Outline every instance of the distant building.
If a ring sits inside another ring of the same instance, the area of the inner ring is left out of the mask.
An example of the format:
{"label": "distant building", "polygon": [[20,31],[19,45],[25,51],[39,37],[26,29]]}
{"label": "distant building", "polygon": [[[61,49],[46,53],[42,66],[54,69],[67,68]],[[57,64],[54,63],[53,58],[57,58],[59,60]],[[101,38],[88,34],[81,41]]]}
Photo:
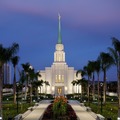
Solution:
{"label": "distant building", "polygon": [[4,76],[3,77],[3,84],[10,84],[11,82],[11,68],[9,64],[5,63],[3,69]]}
{"label": "distant building", "polygon": [[[42,77],[40,79],[39,77],[39,81],[41,79],[45,81],[48,81],[50,84],[51,85],[46,88],[45,89],[45,85],[42,89],[42,92],[45,92],[46,90],[46,93],[51,94],[55,94],[55,96],[69,94],[73,93],[78,91],[75,87],[72,87],[74,86],[70,83],[74,80],[82,78],[81,77],[81,75],[78,76],[80,77],[76,77],[76,72],[78,71],[74,70],[74,67],[68,67],[67,63],[65,62],[65,58],[64,45],[62,44],[61,31],[60,15],[59,17],[59,28],[58,37],[58,41],[55,48],[54,57],[54,61],[51,67],[46,67],[45,70],[40,70],[40,73]],[[82,91],[80,89],[80,88],[79,86],[79,91]],[[71,59],[73,59],[72,57]]]}

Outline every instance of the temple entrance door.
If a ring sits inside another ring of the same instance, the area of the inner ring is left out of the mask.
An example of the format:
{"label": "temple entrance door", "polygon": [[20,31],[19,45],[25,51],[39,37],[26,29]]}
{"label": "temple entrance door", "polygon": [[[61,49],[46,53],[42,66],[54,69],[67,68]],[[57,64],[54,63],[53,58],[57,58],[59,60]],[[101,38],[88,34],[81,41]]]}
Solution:
{"label": "temple entrance door", "polygon": [[61,96],[62,92],[62,88],[60,86],[57,90],[58,95]]}
{"label": "temple entrance door", "polygon": [[55,89],[56,87],[55,91],[55,95],[58,96],[64,96],[64,87],[62,86],[56,86]]}

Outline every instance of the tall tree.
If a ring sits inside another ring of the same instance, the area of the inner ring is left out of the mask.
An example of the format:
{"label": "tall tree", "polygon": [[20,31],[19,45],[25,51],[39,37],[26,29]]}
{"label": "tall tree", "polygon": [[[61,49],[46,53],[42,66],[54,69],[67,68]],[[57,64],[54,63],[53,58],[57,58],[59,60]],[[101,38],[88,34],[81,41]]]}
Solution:
{"label": "tall tree", "polygon": [[33,92],[32,88],[32,84],[34,80],[35,82],[36,74],[33,68],[31,66],[29,69],[29,72],[28,72],[30,80],[29,79],[30,92],[30,103],[32,103],[32,90]]}
{"label": "tall tree", "polygon": [[45,87],[45,95],[47,92],[47,86],[51,86],[50,85],[48,81],[44,81]]}
{"label": "tall tree", "polygon": [[[73,91],[75,94],[74,88],[75,84],[76,86],[77,84],[76,80],[74,80],[70,83],[73,85]],[[76,92],[77,94],[77,90],[76,88]]]}
{"label": "tall tree", "polygon": [[28,79],[29,75],[28,74],[30,66],[30,63],[25,63],[27,64],[22,64],[22,66],[25,72],[26,77],[25,86],[25,101],[27,98],[27,93],[28,85],[28,81],[29,77]]}
{"label": "tall tree", "polygon": [[14,68],[14,76],[13,83],[14,91],[13,89],[14,97],[14,103],[16,103],[16,67],[19,61],[19,57],[17,56],[15,56],[11,58],[12,63]]}
{"label": "tall tree", "polygon": [[33,82],[33,86],[37,87],[35,88],[37,97],[37,99],[39,99],[38,92],[38,88],[39,86],[38,81],[39,77],[41,77],[41,75],[39,71],[35,73],[35,81]]}
{"label": "tall tree", "polygon": [[87,77],[88,81],[88,88],[87,86],[88,90],[87,89],[88,93],[87,91],[88,96],[88,102],[90,106],[90,90],[91,82],[90,81],[92,73],[91,67],[89,61],[86,67],[85,65],[83,69],[85,71],[88,78]]}
{"label": "tall tree", "polygon": [[40,89],[40,98],[41,96],[41,88],[43,85],[44,81],[42,80],[38,80],[40,81],[37,81],[38,86]]}
{"label": "tall tree", "polygon": [[77,80],[78,85],[81,85],[81,101],[82,101],[84,90],[86,89],[87,81],[86,79],[82,77],[81,79]]}
{"label": "tall tree", "polygon": [[114,60],[114,64],[116,65],[117,71],[117,76],[118,80],[117,78],[118,84],[118,117],[120,117],[120,40],[116,39],[118,38],[113,37],[112,39],[112,43],[114,48],[109,48],[110,53],[112,56]]}
{"label": "tall tree", "polygon": [[18,70],[20,78],[19,81],[21,85],[22,91],[22,100],[23,98],[24,89],[22,88],[24,88],[24,84],[26,80],[26,78],[24,70],[20,71],[21,70]]}
{"label": "tall tree", "polygon": [[97,82],[98,80],[97,85],[98,97],[98,112],[99,110],[99,105],[100,103],[99,102],[100,90],[99,91],[100,85],[100,80],[99,76],[100,76],[101,67],[100,60],[98,58],[95,62],[95,70],[97,74]]}
{"label": "tall tree", "polygon": [[0,43],[0,113],[2,117],[2,91],[3,77],[3,71],[2,71],[4,63],[6,63],[10,61],[13,56],[17,53],[19,49],[19,45],[17,43],[13,43],[12,46],[11,46],[7,48],[3,47],[2,43],[1,45]]}
{"label": "tall tree", "polygon": [[94,76],[95,72],[95,63],[97,62],[93,61],[89,61],[88,63],[92,76],[92,91],[93,101],[95,98],[95,74]]}
{"label": "tall tree", "polygon": [[78,95],[80,93],[79,88],[81,84],[81,82],[79,78],[77,81],[76,79],[76,85],[78,85]]}
{"label": "tall tree", "polygon": [[99,57],[97,58],[99,59],[101,63],[101,67],[103,72],[103,83],[104,81],[103,86],[103,104],[106,104],[106,73],[109,68],[110,68],[113,63],[113,59],[111,55],[109,53],[101,52]]}

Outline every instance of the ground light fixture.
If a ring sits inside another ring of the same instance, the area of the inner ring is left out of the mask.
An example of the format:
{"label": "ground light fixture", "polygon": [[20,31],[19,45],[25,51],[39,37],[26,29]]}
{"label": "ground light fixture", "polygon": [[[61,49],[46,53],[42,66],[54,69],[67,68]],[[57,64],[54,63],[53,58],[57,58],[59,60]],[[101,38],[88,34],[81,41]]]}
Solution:
{"label": "ground light fixture", "polygon": [[117,120],[120,120],[120,117],[118,117]]}

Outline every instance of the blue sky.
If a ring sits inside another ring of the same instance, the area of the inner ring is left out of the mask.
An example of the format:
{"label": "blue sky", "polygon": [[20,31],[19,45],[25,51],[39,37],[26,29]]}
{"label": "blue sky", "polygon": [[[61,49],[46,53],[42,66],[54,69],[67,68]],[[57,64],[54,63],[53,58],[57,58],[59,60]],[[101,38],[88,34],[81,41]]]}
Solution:
{"label": "blue sky", "polygon": [[[111,37],[117,37],[120,41],[120,0],[99,0],[101,1],[93,0],[1,0],[0,3],[0,43],[6,46],[10,46],[14,42],[18,42],[20,46],[19,55],[20,57],[19,68],[21,63],[25,63],[27,62],[31,63],[36,70],[45,69],[45,67],[51,66],[53,62],[55,47],[58,37],[58,13],[62,14],[61,15],[62,33],[62,41],[64,45],[65,49],[66,57],[66,61],[69,66],[73,66],[76,69],[80,69],[87,64],[88,60],[96,60],[100,52],[107,52],[107,47],[112,47]],[[113,67],[108,71],[107,76],[108,80],[115,80],[116,78],[115,68]]]}

